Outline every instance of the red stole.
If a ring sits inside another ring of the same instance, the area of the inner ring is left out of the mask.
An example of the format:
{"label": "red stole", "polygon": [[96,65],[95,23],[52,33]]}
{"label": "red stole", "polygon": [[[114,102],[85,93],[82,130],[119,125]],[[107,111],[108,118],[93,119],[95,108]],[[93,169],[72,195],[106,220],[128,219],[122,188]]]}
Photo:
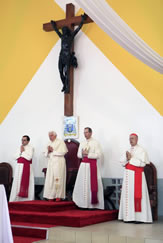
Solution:
{"label": "red stole", "polygon": [[137,167],[128,163],[125,167],[129,170],[133,170],[135,172],[134,185],[134,196],[135,208],[135,212],[141,212],[141,207],[142,191],[142,172],[144,171],[144,167]]}
{"label": "red stole", "polygon": [[97,160],[95,159],[90,159],[86,157],[84,157],[82,161],[84,163],[89,163],[90,165],[90,173],[91,189],[91,203],[93,204],[97,204],[98,202],[97,194],[98,190],[97,174]]}
{"label": "red stole", "polygon": [[23,166],[22,178],[21,179],[20,190],[18,194],[19,197],[24,197],[24,198],[28,197],[29,180],[30,176],[30,165],[32,162],[32,160],[30,160],[30,161],[22,157],[20,157],[19,159],[18,157],[17,163],[21,163],[25,164]]}

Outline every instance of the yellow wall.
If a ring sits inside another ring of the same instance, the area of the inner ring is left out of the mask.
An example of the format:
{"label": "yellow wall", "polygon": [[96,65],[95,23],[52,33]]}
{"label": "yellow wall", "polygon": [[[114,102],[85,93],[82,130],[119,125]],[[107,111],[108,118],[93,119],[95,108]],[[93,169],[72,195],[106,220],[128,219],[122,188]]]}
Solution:
{"label": "yellow wall", "polygon": [[[1,55],[0,72],[0,122],[2,122],[17,100],[26,86],[30,81],[58,39],[56,34],[51,32],[47,33],[42,30],[42,24],[48,22],[52,19],[59,19],[64,17],[64,13],[58,5],[52,0],[30,0],[26,1],[18,0],[7,0],[2,1],[0,11],[1,11],[0,18],[1,40],[0,51]],[[83,30],[87,35],[109,59],[131,82],[158,111],[163,115],[163,104],[161,98],[163,91],[163,82],[161,75],[144,64],[128,53],[103,32],[96,24],[85,25]],[[114,10],[129,24],[131,28],[155,50],[161,55],[162,53],[161,44],[162,30],[161,25],[163,21],[161,21],[161,0],[107,0]]]}
{"label": "yellow wall", "polygon": [[54,33],[47,33],[43,31],[42,24],[48,22],[52,19],[64,18],[64,13],[53,0],[7,0],[1,1],[0,16],[1,41],[0,50],[1,55],[0,72],[0,122],[2,122],[19,97],[26,86],[30,81],[58,39],[57,35]]}

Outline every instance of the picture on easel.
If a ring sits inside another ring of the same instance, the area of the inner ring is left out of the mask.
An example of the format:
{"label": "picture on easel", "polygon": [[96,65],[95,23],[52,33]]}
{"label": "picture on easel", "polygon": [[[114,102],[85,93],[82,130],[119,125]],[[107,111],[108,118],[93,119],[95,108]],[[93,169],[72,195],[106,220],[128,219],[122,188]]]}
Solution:
{"label": "picture on easel", "polygon": [[63,128],[63,132],[64,138],[78,138],[79,134],[78,128],[79,130],[78,123],[78,117],[72,116],[68,117],[64,116],[63,125],[64,125]]}

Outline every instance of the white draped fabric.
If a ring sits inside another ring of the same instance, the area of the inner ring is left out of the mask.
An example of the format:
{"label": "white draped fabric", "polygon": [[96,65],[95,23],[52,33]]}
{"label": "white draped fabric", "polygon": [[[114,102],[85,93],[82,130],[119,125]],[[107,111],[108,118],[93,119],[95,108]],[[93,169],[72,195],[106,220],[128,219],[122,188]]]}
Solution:
{"label": "white draped fabric", "polygon": [[109,5],[105,0],[76,0],[76,1],[80,6],[98,26],[102,29],[114,40],[125,49],[144,63],[152,68],[158,72],[163,73],[163,58],[150,47],[131,29],[120,17]]}
{"label": "white draped fabric", "polygon": [[3,185],[0,185],[0,243],[13,243],[13,239],[11,229],[9,214],[7,200],[5,190]]}

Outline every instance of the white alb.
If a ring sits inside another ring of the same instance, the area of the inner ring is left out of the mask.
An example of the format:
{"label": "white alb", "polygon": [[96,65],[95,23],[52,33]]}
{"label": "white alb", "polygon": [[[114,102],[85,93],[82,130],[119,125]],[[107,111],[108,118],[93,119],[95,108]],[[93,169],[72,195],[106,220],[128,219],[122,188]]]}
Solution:
{"label": "white alb", "polygon": [[[131,170],[125,169],[124,174],[121,196],[118,219],[120,220],[127,221],[137,221],[151,223],[152,221],[151,207],[150,204],[149,197],[146,180],[144,172],[142,172],[142,193],[141,208],[141,212],[135,212],[134,201],[134,183],[135,175],[134,177],[135,172]],[[141,146],[137,145],[130,148],[129,151],[131,153],[132,157],[129,161],[130,164],[139,167],[144,167],[145,165],[150,163],[148,159],[148,156],[146,152]],[[124,167],[128,162],[126,160],[126,154],[124,154],[121,159],[121,163]]]}
{"label": "white alb", "polygon": [[[12,188],[9,202],[16,201],[25,201],[34,200],[34,176],[32,164],[30,164],[30,174],[29,183],[28,196],[27,198],[21,197],[18,196],[20,189],[21,181],[23,170],[23,166],[25,165],[21,163],[17,163],[16,166],[14,178],[12,186]],[[29,161],[32,160],[34,152],[34,148],[29,144],[27,144],[24,148],[25,150],[21,153],[19,148],[15,155],[15,156],[16,162],[18,158],[22,157]]]}
{"label": "white alb", "polygon": [[81,162],[77,176],[73,193],[73,200],[75,204],[82,208],[95,208],[104,209],[104,202],[103,187],[98,162],[99,164],[102,151],[101,153],[101,148],[99,144],[95,139],[91,138],[82,142],[81,143],[78,150],[78,157],[82,159],[82,150],[86,149],[89,151],[88,156],[88,158],[93,159],[97,159],[97,171],[98,191],[98,195],[97,193],[98,199],[98,204],[91,204],[91,193],[90,172],[90,164]]}
{"label": "white alb", "polygon": [[[57,138],[52,142],[50,141],[45,152],[45,156],[47,157],[48,161],[47,171],[46,175],[44,191],[43,197],[49,199],[60,198],[64,199],[65,198],[66,178],[66,164],[64,156],[68,151],[66,145],[63,140]],[[48,146],[50,146],[53,148],[53,152],[49,153],[48,152]]]}

